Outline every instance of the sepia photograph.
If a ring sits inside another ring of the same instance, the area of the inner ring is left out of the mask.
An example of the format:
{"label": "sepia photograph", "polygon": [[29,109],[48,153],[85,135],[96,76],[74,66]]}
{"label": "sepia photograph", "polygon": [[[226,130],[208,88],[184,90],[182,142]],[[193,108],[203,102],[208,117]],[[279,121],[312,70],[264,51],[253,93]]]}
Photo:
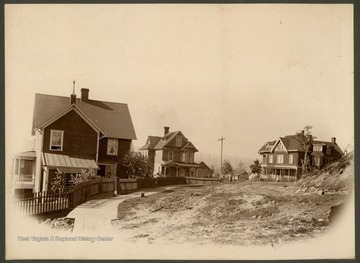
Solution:
{"label": "sepia photograph", "polygon": [[6,259],[88,259],[223,260],[355,259],[354,84],[354,8],[352,4],[239,4],[5,4],[5,187]]}

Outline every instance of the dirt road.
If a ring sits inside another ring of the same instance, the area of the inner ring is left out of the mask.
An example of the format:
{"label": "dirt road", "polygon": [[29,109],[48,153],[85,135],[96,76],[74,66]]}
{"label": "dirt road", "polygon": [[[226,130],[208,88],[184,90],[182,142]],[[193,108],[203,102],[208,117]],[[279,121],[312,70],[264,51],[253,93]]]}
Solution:
{"label": "dirt road", "polygon": [[120,204],[118,208],[118,219],[113,221],[113,225],[130,241],[146,240],[150,243],[183,243],[237,245],[275,245],[302,240],[310,239],[325,232],[335,220],[334,213],[341,213],[341,204],[345,203],[349,195],[353,190],[354,175],[353,154],[349,153],[336,162],[322,170],[307,175],[295,183],[261,182],[223,183],[212,186],[185,185],[181,187],[146,197],[130,199]]}

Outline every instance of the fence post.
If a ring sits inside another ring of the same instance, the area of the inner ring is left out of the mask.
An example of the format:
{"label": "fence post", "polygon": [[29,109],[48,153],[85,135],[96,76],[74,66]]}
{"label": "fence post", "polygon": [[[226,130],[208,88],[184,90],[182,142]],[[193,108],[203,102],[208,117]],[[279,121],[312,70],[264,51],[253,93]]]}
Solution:
{"label": "fence post", "polygon": [[115,175],[114,180],[114,196],[118,195],[117,194],[117,178]]}

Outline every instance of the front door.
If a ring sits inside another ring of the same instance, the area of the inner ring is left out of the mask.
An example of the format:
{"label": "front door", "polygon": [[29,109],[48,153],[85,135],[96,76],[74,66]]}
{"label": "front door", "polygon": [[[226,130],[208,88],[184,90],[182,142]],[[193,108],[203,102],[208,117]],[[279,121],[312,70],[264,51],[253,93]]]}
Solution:
{"label": "front door", "polygon": [[185,177],[186,176],[186,172],[184,168],[180,168],[180,172],[179,170],[180,174],[179,172],[180,176],[181,177]]}

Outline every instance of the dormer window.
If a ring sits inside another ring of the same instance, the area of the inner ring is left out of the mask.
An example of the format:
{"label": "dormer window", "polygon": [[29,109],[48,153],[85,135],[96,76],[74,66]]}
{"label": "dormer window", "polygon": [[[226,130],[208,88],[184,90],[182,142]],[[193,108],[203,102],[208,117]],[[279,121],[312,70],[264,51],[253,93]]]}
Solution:
{"label": "dormer window", "polygon": [[63,149],[63,141],[64,131],[60,130],[51,130],[50,139],[50,150],[55,151],[62,151]]}
{"label": "dormer window", "polygon": [[177,147],[181,147],[182,145],[182,137],[181,136],[177,136],[176,139],[176,145]]}
{"label": "dormer window", "polygon": [[322,151],[322,145],[314,145],[313,151]]}

